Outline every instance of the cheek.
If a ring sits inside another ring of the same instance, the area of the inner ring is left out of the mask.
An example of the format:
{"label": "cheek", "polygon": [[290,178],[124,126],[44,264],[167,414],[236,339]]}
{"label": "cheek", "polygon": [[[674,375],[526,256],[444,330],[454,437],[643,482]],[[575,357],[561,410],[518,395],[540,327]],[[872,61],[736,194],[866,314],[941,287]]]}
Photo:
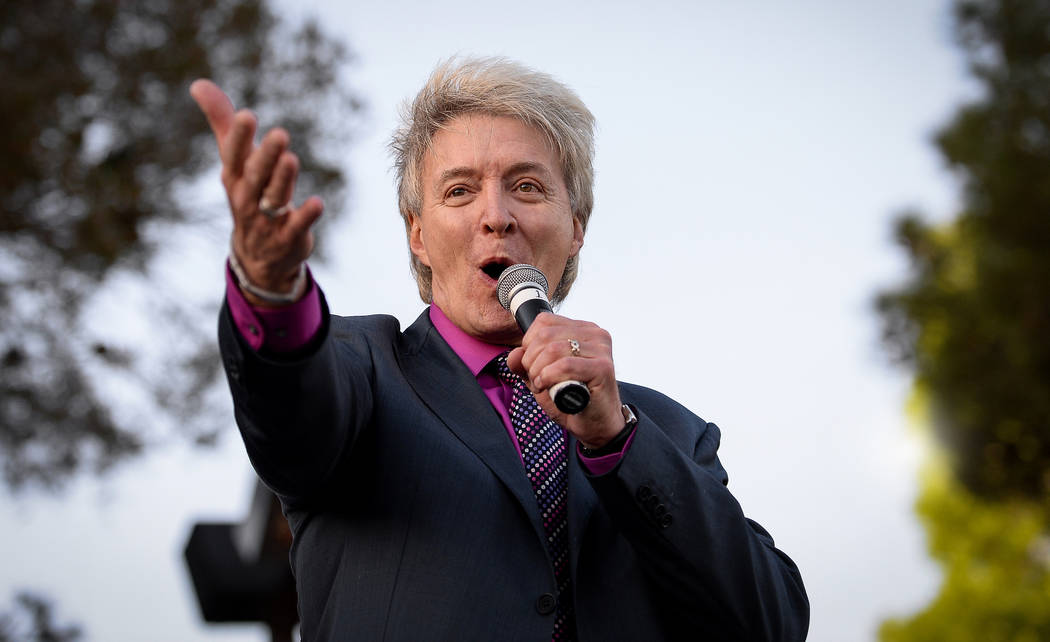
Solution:
{"label": "cheek", "polygon": [[435,279],[439,279],[446,275],[461,273],[467,269],[466,245],[463,241],[454,235],[445,233],[432,233],[424,237],[427,250],[426,264],[433,270]]}
{"label": "cheek", "polygon": [[571,217],[569,222],[561,229],[559,234],[560,242],[559,244],[567,253],[572,254],[575,246],[575,229]]}

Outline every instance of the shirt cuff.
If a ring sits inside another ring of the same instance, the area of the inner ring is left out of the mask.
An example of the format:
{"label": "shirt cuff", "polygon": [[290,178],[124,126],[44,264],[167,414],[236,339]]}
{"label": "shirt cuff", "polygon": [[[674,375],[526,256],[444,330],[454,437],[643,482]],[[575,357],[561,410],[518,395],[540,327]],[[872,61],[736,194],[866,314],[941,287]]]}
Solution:
{"label": "shirt cuff", "polygon": [[226,298],[234,323],[241,335],[253,350],[264,348],[275,353],[289,353],[306,346],[322,326],[319,290],[307,268],[307,288],[301,300],[289,305],[273,308],[254,307],[243,295],[227,262],[226,269]]}
{"label": "shirt cuff", "polygon": [[582,453],[580,444],[577,441],[577,456],[582,465],[589,474],[597,476],[606,474],[615,468],[629,449],[637,430],[637,425],[624,444],[623,449],[619,452],[599,457],[586,457]]}

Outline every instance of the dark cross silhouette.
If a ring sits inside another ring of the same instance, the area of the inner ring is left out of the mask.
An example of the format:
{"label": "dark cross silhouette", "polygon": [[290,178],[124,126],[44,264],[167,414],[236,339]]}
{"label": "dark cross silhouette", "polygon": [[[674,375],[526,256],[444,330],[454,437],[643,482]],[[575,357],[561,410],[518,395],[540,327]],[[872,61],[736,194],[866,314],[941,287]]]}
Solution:
{"label": "dark cross silhouette", "polygon": [[185,549],[186,560],[204,620],[211,623],[262,622],[270,628],[273,642],[291,642],[293,629],[298,621],[297,597],[288,559],[292,536],[276,498],[261,482],[257,483],[250,511],[242,523],[195,523]]}

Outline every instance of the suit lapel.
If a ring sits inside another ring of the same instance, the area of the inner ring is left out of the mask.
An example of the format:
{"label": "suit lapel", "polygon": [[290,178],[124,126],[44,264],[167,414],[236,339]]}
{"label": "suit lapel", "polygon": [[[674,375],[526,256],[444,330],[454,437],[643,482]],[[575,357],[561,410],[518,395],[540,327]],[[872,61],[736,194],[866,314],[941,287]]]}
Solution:
{"label": "suit lapel", "polygon": [[[404,334],[404,350],[400,352],[401,366],[407,379],[420,398],[443,423],[501,480],[525,511],[546,551],[546,537],[536,498],[519,456],[511,444],[502,421],[466,366],[434,328],[426,309]],[[567,445],[568,471],[568,519],[570,558],[575,576],[575,568],[587,523],[597,504],[597,497],[576,457],[576,440],[570,434]]]}
{"label": "suit lapel", "polygon": [[430,321],[426,309],[404,334],[404,350],[400,352],[401,367],[407,380],[421,399],[441,422],[485,464],[508,489],[524,509],[540,536],[544,538],[538,504],[520,458],[510,442],[502,421],[467,367],[440,335]]}

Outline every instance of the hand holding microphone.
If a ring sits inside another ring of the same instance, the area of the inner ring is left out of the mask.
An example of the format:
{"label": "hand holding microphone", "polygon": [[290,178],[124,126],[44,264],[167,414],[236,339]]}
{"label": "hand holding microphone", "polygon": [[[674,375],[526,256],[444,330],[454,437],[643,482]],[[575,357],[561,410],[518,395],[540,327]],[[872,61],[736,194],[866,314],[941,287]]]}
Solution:
{"label": "hand holding microphone", "polygon": [[[552,312],[552,308],[547,297],[548,283],[542,272],[533,266],[525,264],[517,264],[504,269],[498,281],[498,297],[502,306],[511,312],[523,332],[527,332],[535,319],[541,312]],[[586,408],[590,400],[590,392],[585,384],[578,381],[569,380],[560,382],[550,387],[550,395],[558,409],[567,414],[577,414]],[[574,356],[578,356],[579,344],[570,338],[570,344]]]}

